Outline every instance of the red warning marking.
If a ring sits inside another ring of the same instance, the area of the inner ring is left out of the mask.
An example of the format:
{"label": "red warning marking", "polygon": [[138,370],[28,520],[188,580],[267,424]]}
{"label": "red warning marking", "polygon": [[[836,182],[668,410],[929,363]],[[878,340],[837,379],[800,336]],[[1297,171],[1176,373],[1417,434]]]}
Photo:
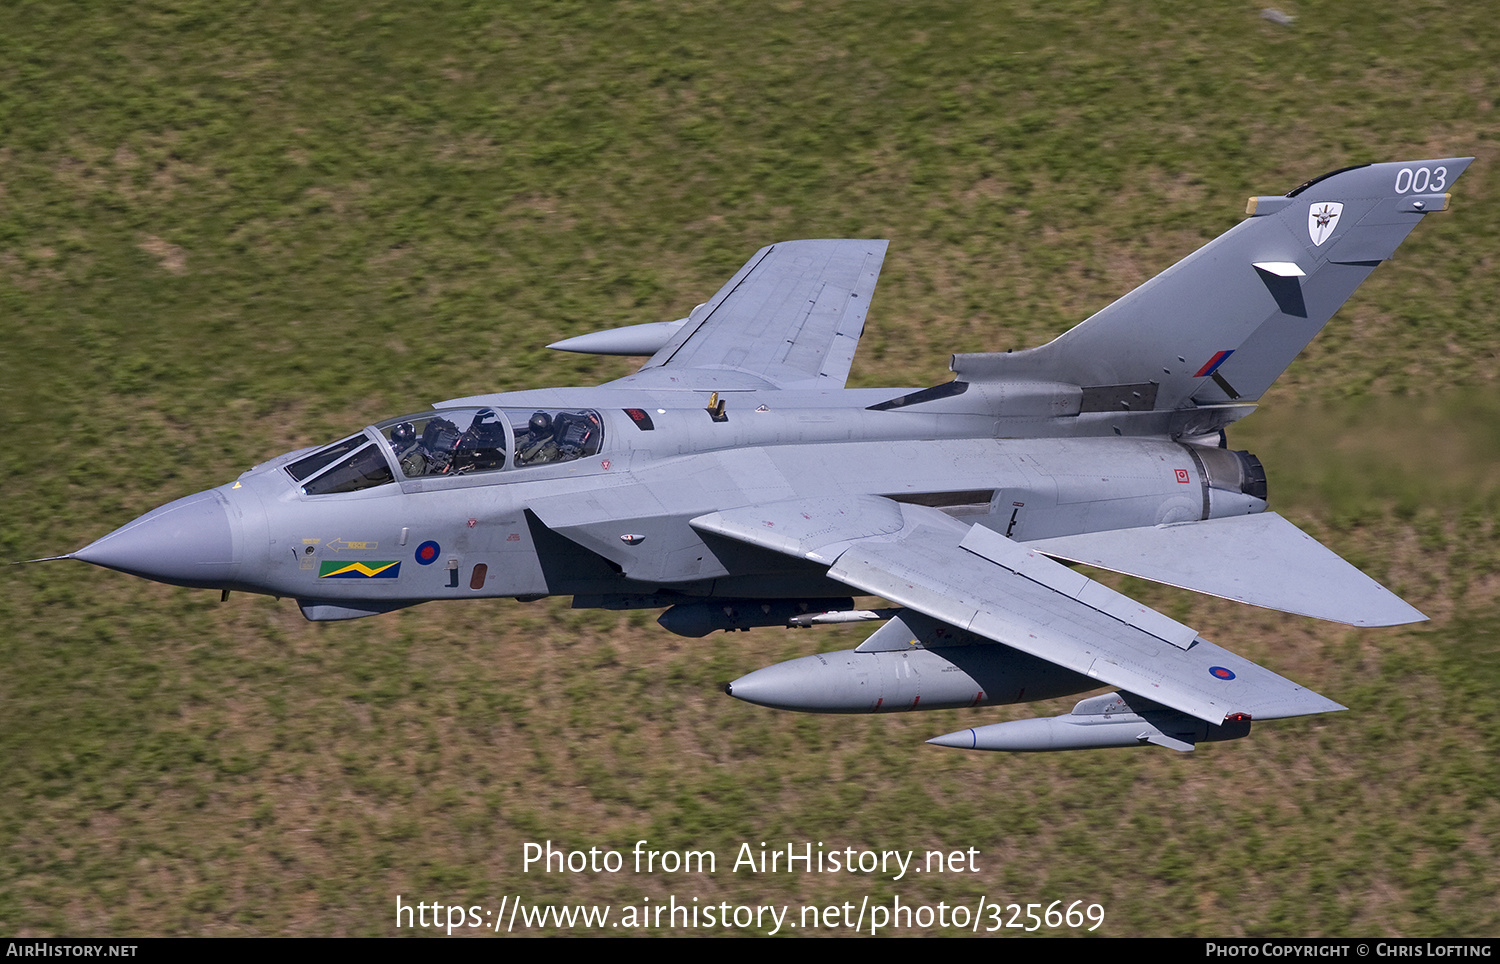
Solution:
{"label": "red warning marking", "polygon": [[1190,480],[1190,476],[1188,470],[1183,468],[1177,468],[1175,471],[1176,479],[1178,483],[1188,483]]}

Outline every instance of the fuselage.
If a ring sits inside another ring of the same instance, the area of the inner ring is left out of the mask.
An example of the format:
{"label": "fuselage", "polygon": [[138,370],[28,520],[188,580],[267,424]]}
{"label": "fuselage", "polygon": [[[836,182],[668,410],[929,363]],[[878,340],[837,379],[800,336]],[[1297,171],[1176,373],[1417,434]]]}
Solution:
{"label": "fuselage", "polygon": [[[847,595],[818,567],[700,533],[690,520],[718,510],[795,499],[875,496],[936,507],[1021,541],[1085,532],[1182,522],[1263,510],[1265,491],[1246,484],[1248,463],[1240,454],[1163,437],[1117,436],[1110,415],[1010,416],[879,404],[904,395],[902,389],[724,393],[717,413],[708,393],[649,392],[593,388],[522,392],[455,400],[429,412],[385,421],[330,446],[290,453],[253,467],[233,482],[160,508],[75,554],[78,558],[174,584],[296,597],[310,619],[350,618],[437,599],[572,595],[610,606],[662,606],[684,598],[791,599]],[[561,448],[527,421],[538,415],[588,424]],[[447,455],[418,443],[438,436],[450,425]],[[464,443],[484,427],[489,441]]]}
{"label": "fuselage", "polygon": [[[1021,351],[953,355],[953,380],[924,389],[844,389],[887,246],[885,240],[807,239],[766,245],[687,319],[571,338],[552,347],[651,356],[638,371],[597,388],[564,388],[458,398],[256,466],[231,483],[169,503],[69,556],[171,584],[292,596],[314,621],[374,615],[432,600],[572,595],[574,607],[663,608],[662,627],[686,635],[837,618],[886,620],[859,648],[779,663],[729,683],[730,695],[763,705],[817,712],[873,712],[1022,701],[1111,685],[1120,691],[1081,703],[1069,718],[942,737],[949,746],[1021,750],[1157,743],[1178,749],[1246,734],[1249,720],[1332,712],[1340,705],[1205,640],[1194,630],[1066,567],[1084,563],[1271,608],[1361,625],[1396,625],[1426,618],[1275,514],[1246,519],[1267,509],[1265,471],[1251,454],[1226,449],[1224,428],[1244,416],[1352,292],[1428,212],[1447,208],[1445,190],[1470,157],[1352,167],[1248,204],[1251,218],[1045,345]],[[855,611],[853,591],[885,598],[901,611]]]}

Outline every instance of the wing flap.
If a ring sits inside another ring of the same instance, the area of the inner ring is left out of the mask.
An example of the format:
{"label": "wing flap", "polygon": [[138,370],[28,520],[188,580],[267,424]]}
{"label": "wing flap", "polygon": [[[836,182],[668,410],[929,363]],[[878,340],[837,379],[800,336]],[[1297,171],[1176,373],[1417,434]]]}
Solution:
{"label": "wing flap", "polygon": [[1045,557],[1024,547],[985,527],[973,526],[960,543],[961,547],[1003,567],[1064,595],[1077,599],[1081,603],[1182,649],[1188,649],[1197,637],[1196,631]]}

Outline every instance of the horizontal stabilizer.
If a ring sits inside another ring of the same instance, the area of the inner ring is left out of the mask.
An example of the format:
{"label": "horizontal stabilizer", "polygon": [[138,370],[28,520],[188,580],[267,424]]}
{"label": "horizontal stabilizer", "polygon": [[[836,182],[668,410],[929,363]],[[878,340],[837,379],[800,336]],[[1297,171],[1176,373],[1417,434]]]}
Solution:
{"label": "horizontal stabilizer", "polygon": [[1359,626],[1389,626],[1426,620],[1424,615],[1273,511],[1256,514],[1161,526],[1117,530],[1051,538],[1028,543],[1029,548],[1055,558],[1075,562],[1267,608]]}

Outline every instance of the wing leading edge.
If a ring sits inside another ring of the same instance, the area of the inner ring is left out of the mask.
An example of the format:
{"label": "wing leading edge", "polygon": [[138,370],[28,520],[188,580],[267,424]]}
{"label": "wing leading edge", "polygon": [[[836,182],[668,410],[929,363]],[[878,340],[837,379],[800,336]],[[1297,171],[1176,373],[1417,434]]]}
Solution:
{"label": "wing leading edge", "polygon": [[[830,578],[1005,645],[1217,725],[1231,714],[1245,713],[1256,719],[1272,719],[1340,710],[1343,706],[1199,637],[1195,631],[980,525],[970,526],[929,507],[892,503],[869,515],[861,510],[877,508],[832,500],[808,500],[749,507],[704,515],[691,523],[701,530],[826,564]],[[868,498],[857,501],[883,503],[889,500]]]}
{"label": "wing leading edge", "polygon": [[677,332],[637,373],[607,384],[619,387],[696,390],[815,389],[844,387],[889,242],[882,240],[829,239],[782,242],[759,250],[712,299],[695,310]]}

